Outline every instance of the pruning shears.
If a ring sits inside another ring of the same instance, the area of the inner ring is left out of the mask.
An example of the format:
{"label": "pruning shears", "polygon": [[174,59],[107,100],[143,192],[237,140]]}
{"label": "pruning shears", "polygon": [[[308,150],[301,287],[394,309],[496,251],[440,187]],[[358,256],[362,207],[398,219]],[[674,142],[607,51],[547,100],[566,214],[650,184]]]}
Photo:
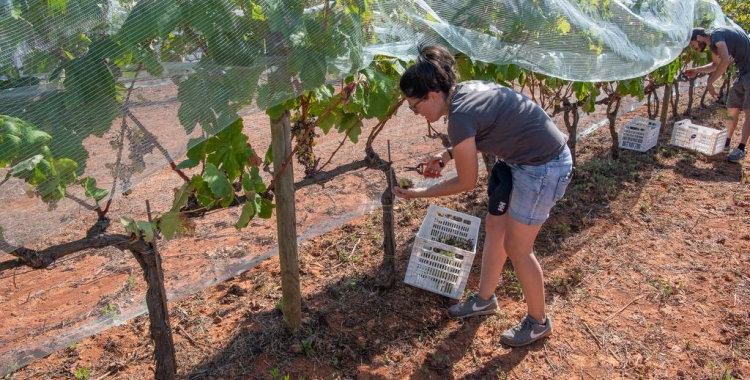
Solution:
{"label": "pruning shears", "polygon": [[[417,164],[418,165],[403,167],[407,171],[415,171],[419,174],[421,175],[425,175],[425,169],[428,165],[429,167],[430,162],[424,162]],[[441,168],[444,167],[444,163],[442,160],[438,160],[438,162]]]}

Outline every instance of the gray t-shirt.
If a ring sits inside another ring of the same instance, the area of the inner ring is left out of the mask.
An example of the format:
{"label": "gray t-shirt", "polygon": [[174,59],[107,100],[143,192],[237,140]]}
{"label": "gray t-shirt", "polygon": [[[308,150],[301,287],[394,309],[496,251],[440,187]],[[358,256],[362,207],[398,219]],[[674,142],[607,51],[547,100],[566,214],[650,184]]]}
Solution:
{"label": "gray t-shirt", "polygon": [[718,50],[715,44],[718,42],[725,42],[729,55],[733,58],[735,66],[740,74],[744,75],[750,72],[750,39],[747,34],[743,31],[733,27],[718,27],[710,33],[711,44],[710,48],[713,54],[718,54]]}
{"label": "gray t-shirt", "polygon": [[447,131],[452,145],[457,145],[467,138],[474,137],[478,151],[494,155],[508,163],[539,166],[546,163],[557,157],[567,141],[567,136],[560,131],[544,110],[524,95],[514,90],[491,82],[467,81],[457,85],[450,106]]}

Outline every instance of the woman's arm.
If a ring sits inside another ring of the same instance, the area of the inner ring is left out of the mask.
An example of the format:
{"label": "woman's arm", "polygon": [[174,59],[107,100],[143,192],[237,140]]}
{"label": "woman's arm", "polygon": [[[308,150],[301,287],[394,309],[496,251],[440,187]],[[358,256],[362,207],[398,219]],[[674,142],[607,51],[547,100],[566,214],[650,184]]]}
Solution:
{"label": "woman's arm", "polygon": [[472,137],[466,139],[457,145],[452,149],[453,157],[456,167],[457,176],[441,182],[428,188],[423,188],[405,189],[398,187],[394,187],[393,191],[396,196],[407,199],[416,198],[436,197],[455,194],[474,189],[476,185],[478,177],[478,170],[477,153],[475,139]]}

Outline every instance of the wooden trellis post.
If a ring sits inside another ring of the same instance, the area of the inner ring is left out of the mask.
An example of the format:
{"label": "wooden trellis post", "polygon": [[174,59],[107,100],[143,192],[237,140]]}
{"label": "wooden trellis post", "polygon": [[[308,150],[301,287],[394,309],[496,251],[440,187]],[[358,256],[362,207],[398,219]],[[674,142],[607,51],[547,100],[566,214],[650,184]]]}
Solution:
{"label": "wooden trellis post", "polygon": [[286,322],[291,330],[295,331],[301,326],[301,291],[299,277],[299,270],[297,242],[294,179],[291,160],[285,168],[285,159],[291,152],[291,129],[290,114],[285,110],[280,119],[271,119],[272,144],[274,169],[274,173],[281,173],[274,187],[276,210],[277,230],[282,290],[282,311]]}

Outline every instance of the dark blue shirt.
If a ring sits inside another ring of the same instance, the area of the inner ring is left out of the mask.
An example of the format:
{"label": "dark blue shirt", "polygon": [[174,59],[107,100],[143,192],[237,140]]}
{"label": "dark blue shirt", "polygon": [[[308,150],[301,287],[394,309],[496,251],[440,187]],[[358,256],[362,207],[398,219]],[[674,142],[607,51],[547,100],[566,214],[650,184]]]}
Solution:
{"label": "dark blue shirt", "polygon": [[725,42],[729,54],[733,59],[738,72],[743,75],[750,72],[750,39],[746,33],[740,29],[732,27],[718,27],[710,33],[711,44],[710,48],[713,54],[718,54],[718,50],[715,44],[718,42]]}

